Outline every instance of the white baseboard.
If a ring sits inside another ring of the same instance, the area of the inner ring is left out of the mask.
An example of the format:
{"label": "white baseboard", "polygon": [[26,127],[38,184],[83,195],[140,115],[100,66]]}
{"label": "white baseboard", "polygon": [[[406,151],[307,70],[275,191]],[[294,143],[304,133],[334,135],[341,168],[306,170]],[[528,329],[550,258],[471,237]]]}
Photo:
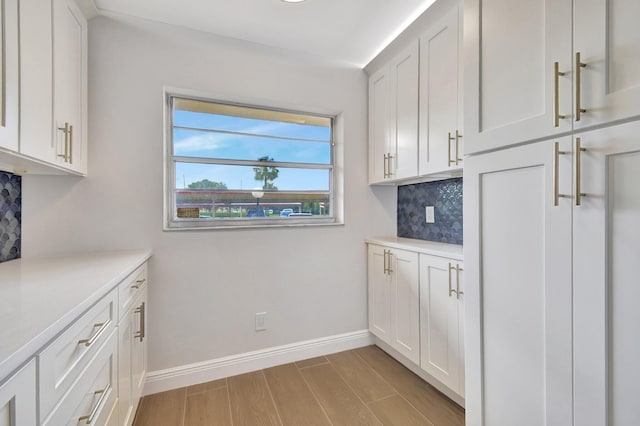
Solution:
{"label": "white baseboard", "polygon": [[143,394],[147,395],[245,373],[284,364],[370,345],[374,344],[374,339],[367,329],[353,332],[304,341],[220,358],[202,362],[156,371],[148,372],[146,379]]}

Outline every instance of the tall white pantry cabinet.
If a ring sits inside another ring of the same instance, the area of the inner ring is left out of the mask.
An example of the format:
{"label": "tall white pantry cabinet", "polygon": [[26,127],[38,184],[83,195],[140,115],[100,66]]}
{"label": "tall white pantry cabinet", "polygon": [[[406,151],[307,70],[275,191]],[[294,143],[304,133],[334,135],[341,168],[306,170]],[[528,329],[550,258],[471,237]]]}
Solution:
{"label": "tall white pantry cabinet", "polygon": [[470,0],[465,2],[465,155],[465,199],[466,411],[467,425],[530,425],[623,426],[640,424],[640,366],[640,340],[636,325],[640,323],[638,265],[640,257],[640,118],[640,33],[635,26],[640,13],[640,2],[592,0],[556,1]]}

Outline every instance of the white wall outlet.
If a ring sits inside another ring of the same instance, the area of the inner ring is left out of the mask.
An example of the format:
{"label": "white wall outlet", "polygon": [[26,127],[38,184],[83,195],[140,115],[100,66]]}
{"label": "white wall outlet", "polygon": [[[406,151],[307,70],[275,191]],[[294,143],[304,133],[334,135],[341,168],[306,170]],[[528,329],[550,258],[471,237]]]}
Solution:
{"label": "white wall outlet", "polygon": [[267,312],[260,312],[255,314],[255,331],[262,331],[266,330],[266,324],[265,326],[266,316]]}
{"label": "white wall outlet", "polygon": [[425,211],[426,223],[435,223],[435,215],[434,206],[425,206]]}

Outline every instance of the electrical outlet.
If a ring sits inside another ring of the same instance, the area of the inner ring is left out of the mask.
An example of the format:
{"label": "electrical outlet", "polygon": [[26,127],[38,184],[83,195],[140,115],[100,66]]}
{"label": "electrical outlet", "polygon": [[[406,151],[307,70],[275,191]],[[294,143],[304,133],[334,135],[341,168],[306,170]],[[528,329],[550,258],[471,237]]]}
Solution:
{"label": "electrical outlet", "polygon": [[266,324],[265,326],[266,318],[266,312],[255,313],[255,331],[262,331],[266,330]]}
{"label": "electrical outlet", "polygon": [[425,211],[426,223],[430,223],[431,224],[435,223],[435,215],[434,206],[425,206]]}

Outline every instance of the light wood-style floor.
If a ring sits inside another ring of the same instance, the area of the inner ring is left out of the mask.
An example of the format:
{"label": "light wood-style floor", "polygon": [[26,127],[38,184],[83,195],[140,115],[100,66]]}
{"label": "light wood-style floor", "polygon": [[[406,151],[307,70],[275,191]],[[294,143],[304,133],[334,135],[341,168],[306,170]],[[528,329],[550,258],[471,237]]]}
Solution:
{"label": "light wood-style floor", "polygon": [[325,425],[399,425],[403,426],[418,425],[451,426],[464,425],[464,410],[378,348],[371,346],[298,362],[144,397],[140,404],[134,426],[189,426],[212,425],[254,426],[261,425],[306,426]]}

